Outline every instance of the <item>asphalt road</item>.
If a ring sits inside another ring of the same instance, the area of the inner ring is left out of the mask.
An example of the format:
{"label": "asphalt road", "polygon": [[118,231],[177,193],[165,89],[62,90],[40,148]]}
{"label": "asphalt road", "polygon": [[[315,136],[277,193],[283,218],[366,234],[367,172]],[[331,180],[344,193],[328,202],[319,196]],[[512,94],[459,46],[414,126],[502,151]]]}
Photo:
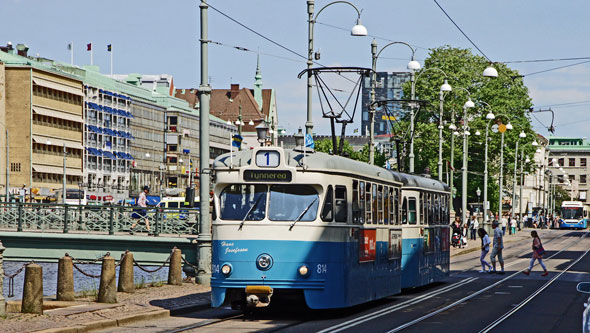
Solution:
{"label": "asphalt road", "polygon": [[244,332],[364,332],[514,332],[581,332],[583,305],[588,296],[575,291],[576,284],[581,281],[590,281],[590,233],[553,230],[543,230],[540,234],[547,252],[545,262],[550,272],[549,276],[541,277],[542,269],[537,264],[529,277],[521,272],[528,267],[531,254],[531,239],[525,238],[507,243],[504,255],[506,263],[506,275],[479,274],[479,250],[451,257],[451,274],[446,281],[426,287],[409,290],[393,297],[343,310],[313,311],[300,306],[280,307],[245,317],[235,311],[211,309],[162,320],[145,322],[110,330],[121,332],[138,330],[156,332],[218,332],[230,330]]}

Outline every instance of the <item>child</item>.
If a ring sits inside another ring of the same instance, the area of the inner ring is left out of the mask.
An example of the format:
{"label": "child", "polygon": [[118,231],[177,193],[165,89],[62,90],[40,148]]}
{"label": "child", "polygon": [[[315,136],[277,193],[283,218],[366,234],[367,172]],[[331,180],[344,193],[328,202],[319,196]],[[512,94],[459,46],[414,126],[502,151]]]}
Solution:
{"label": "child", "polygon": [[478,271],[481,273],[485,273],[486,271],[486,267],[488,268],[487,272],[491,271],[492,267],[485,259],[489,251],[490,244],[491,242],[489,237],[486,231],[482,228],[481,228],[476,231],[481,239],[482,244],[481,246],[481,250],[480,261],[482,266],[482,270]]}

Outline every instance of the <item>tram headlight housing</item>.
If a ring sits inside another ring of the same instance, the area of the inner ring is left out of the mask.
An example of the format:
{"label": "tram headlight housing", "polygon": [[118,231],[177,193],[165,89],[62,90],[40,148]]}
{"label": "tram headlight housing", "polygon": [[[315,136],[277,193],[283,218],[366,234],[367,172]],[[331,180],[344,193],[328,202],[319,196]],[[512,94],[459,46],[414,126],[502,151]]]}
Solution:
{"label": "tram headlight housing", "polygon": [[232,269],[231,265],[227,264],[224,264],[221,269],[221,271],[223,275],[228,276],[231,274],[232,270]]}
{"label": "tram headlight housing", "polygon": [[300,276],[304,277],[308,276],[309,272],[309,267],[308,269],[307,265],[301,265],[298,270],[298,272],[300,275]]}
{"label": "tram headlight housing", "polygon": [[269,254],[263,253],[258,256],[256,260],[256,265],[259,270],[261,270],[265,271],[271,268],[273,263],[273,259],[272,258]]}

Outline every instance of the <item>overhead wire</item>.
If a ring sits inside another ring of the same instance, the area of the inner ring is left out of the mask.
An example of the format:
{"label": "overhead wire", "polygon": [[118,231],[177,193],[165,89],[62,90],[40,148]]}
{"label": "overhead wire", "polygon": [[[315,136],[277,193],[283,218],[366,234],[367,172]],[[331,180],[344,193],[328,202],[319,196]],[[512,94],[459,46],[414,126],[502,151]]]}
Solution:
{"label": "overhead wire", "polygon": [[492,61],[474,42],[471,39],[458,25],[438,2],[437,0],[433,0],[436,4],[446,16],[455,26],[463,35],[489,62],[493,62]]}
{"label": "overhead wire", "polygon": [[576,63],[562,66],[552,68],[545,70],[524,74],[523,76],[527,77],[533,75],[539,74],[564,68],[571,67],[583,64],[588,63],[590,62],[590,60],[586,60],[586,61]]}
{"label": "overhead wire", "polygon": [[212,44],[213,44],[230,48],[233,48],[240,51],[255,53],[263,55],[282,59],[294,62],[302,63],[306,63],[306,61],[286,57],[268,53],[264,52],[257,51],[244,47],[226,44],[221,42],[211,40],[207,41]]}

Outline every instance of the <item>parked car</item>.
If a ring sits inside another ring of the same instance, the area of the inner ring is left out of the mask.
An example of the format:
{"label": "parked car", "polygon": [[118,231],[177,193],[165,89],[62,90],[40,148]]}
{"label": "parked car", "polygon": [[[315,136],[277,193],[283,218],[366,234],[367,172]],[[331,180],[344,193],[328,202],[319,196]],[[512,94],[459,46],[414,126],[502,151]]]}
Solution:
{"label": "parked car", "polygon": [[[582,328],[583,333],[590,333],[590,295],[589,297],[583,305],[585,309],[583,313],[583,320],[582,324],[583,324]],[[576,288],[578,292],[587,293],[585,294],[590,294],[590,282],[582,282],[578,284]]]}

